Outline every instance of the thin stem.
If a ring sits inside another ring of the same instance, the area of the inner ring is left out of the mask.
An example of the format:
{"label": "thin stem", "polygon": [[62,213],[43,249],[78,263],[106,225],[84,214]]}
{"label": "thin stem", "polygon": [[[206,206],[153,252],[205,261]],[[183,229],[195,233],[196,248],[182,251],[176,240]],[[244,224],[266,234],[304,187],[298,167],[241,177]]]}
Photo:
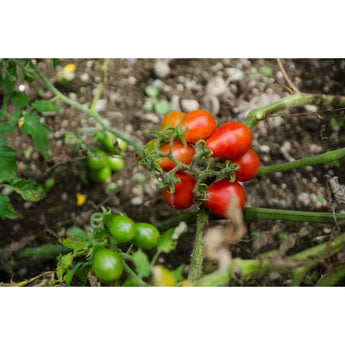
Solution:
{"label": "thin stem", "polygon": [[274,114],[275,116],[279,116],[278,113],[283,110],[289,108],[309,104],[320,105],[345,106],[345,96],[326,95],[320,94],[316,94],[298,93],[289,96],[276,102],[264,107],[251,110],[248,114],[245,121],[243,123],[249,127],[251,127],[260,121],[265,119],[267,114]]}
{"label": "thin stem", "polygon": [[102,118],[97,111],[93,111],[90,109],[84,107],[80,104],[67,97],[60,92],[55,86],[51,84],[48,80],[34,64],[31,61],[30,64],[37,75],[43,82],[46,86],[49,89],[64,102],[69,105],[93,118],[104,130],[108,131],[124,141],[129,145],[134,147],[138,151],[141,156],[144,150],[143,146],[129,139],[123,135],[119,132],[114,130],[106,124],[104,122]]}
{"label": "thin stem", "polygon": [[107,67],[109,59],[104,59],[104,61],[101,68],[101,73],[100,80],[97,86],[97,87],[92,103],[90,107],[90,109],[93,113],[95,110],[96,104],[99,99],[101,94],[104,81],[107,69]]}
{"label": "thin stem", "polygon": [[282,73],[286,83],[290,91],[290,93],[299,93],[299,91],[292,82],[288,76],[285,70],[285,69],[282,64],[280,59],[278,57],[277,62],[279,67]]}
{"label": "thin stem", "polygon": [[202,274],[203,260],[203,256],[204,246],[202,242],[202,238],[203,236],[205,223],[208,221],[208,215],[205,209],[201,208],[197,215],[196,233],[195,237],[195,241],[193,251],[191,257],[190,269],[188,279],[192,281],[200,278]]}
{"label": "thin stem", "polygon": [[261,176],[266,174],[284,171],[290,170],[310,165],[317,164],[323,164],[323,163],[335,161],[344,157],[345,157],[345,148],[337,149],[338,150],[329,151],[325,153],[311,157],[309,157],[293,161],[275,165],[263,167],[260,168],[256,176]]}

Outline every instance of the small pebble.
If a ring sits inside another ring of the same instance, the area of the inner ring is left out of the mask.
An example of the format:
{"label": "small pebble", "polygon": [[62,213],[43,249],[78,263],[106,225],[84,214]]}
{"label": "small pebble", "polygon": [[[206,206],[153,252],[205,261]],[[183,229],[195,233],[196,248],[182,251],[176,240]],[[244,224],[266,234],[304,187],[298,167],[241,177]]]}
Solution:
{"label": "small pebble", "polygon": [[222,94],[227,90],[227,86],[225,82],[222,77],[218,76],[216,76],[211,79],[206,86],[206,93],[211,95],[218,96]]}
{"label": "small pebble", "polygon": [[202,109],[206,110],[207,111],[214,116],[216,116],[219,112],[220,108],[220,104],[218,99],[216,96],[212,95],[205,95],[202,99]]}
{"label": "small pebble", "polygon": [[143,117],[144,120],[154,123],[158,123],[160,122],[160,118],[157,115],[150,113],[146,114],[144,114]]}
{"label": "small pebble", "polygon": [[199,105],[198,101],[197,101],[193,99],[183,99],[182,101],[181,99],[181,104],[182,110],[186,113],[190,112],[191,111],[199,109],[200,106]]}
{"label": "small pebble", "polygon": [[137,196],[133,198],[132,197],[131,201],[130,201],[132,205],[141,205],[143,202],[143,198],[141,196]]}
{"label": "small pebble", "polygon": [[170,68],[167,62],[163,60],[157,60],[154,65],[154,71],[155,75],[159,78],[164,78],[168,76],[170,72]]}
{"label": "small pebble", "polygon": [[100,99],[96,102],[95,109],[97,112],[104,111],[106,107],[107,101],[104,99]]}
{"label": "small pebble", "polygon": [[63,201],[67,201],[68,199],[68,194],[65,192],[61,194],[61,198]]}
{"label": "small pebble", "polygon": [[180,111],[179,96],[175,95],[172,95],[171,99],[170,100],[170,107],[172,112],[175,111]]}
{"label": "small pebble", "polygon": [[83,82],[87,82],[89,79],[89,74],[85,73],[84,73],[80,75],[80,80]]}
{"label": "small pebble", "polygon": [[239,69],[235,68],[228,68],[226,71],[230,82],[233,82],[241,80],[243,76],[243,72]]}

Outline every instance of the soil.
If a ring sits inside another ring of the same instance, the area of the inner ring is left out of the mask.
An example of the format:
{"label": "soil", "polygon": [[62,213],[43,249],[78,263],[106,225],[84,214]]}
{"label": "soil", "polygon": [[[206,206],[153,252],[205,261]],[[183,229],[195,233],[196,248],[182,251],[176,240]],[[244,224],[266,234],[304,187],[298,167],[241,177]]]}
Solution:
{"label": "soil", "polygon": [[[49,177],[54,177],[55,185],[42,201],[35,203],[25,201],[13,192],[10,196],[13,206],[21,216],[18,220],[0,220],[0,249],[16,244],[20,247],[34,247],[49,243],[57,243],[57,239],[65,235],[68,228],[74,225],[84,228],[89,224],[92,213],[100,211],[100,205],[110,207],[114,213],[122,211],[134,220],[156,224],[176,216],[176,212],[165,204],[157,187],[157,177],[152,177],[145,166],[138,164],[139,157],[133,148],[127,147],[124,168],[112,175],[110,182],[115,182],[118,186],[112,194],[108,189],[109,183],[98,185],[88,181],[81,163],[82,152],[75,151],[73,145],[65,141],[65,132],[96,126],[95,121],[74,108],[61,103],[61,109],[54,113],[42,113],[43,121],[52,130],[49,134],[51,158],[47,161],[39,154],[30,137],[23,136],[18,128],[8,136],[9,145],[17,150],[18,167],[20,176],[42,183]],[[145,87],[153,83],[160,87],[160,98],[170,100],[178,96],[179,100],[196,100],[202,108],[208,108],[203,96],[210,91],[210,80],[218,76],[227,82],[217,97],[220,107],[215,116],[218,124],[233,120],[242,120],[249,110],[272,103],[288,95],[287,90],[282,86],[284,79],[276,61],[272,59],[168,59],[163,61],[170,67],[169,74],[159,77],[155,67],[156,59],[110,59],[98,111],[111,127],[143,145],[153,137],[150,131],[159,129],[160,115],[144,109]],[[269,165],[310,156],[345,146],[344,127],[331,127],[331,117],[343,122],[344,110],[306,106],[283,111],[281,117],[271,117],[252,128],[253,140],[252,147],[259,155],[262,165]],[[345,164],[336,165],[328,163],[299,169],[294,171],[263,176],[245,183],[247,206],[299,210],[332,212],[331,196],[327,182],[329,178],[337,176],[340,184],[345,184]],[[250,258],[268,250],[281,249],[287,256],[328,240],[334,229],[331,225],[261,220],[247,224],[247,232],[238,245],[229,248],[233,257]],[[345,95],[345,60],[287,59],[282,61],[288,75],[297,88],[303,92]],[[101,74],[102,60],[76,59],[60,59],[56,70],[72,62],[76,67],[74,80],[67,84],[59,83],[49,60],[36,60],[40,69],[62,93],[84,105],[90,105]],[[181,238],[175,252],[161,257],[165,266],[172,269],[189,262],[195,229],[192,225]],[[0,271],[0,282],[7,283],[12,280],[18,282],[47,271],[55,271],[56,261],[52,260],[12,272]],[[260,278],[254,282],[233,282],[238,285],[288,286],[290,277],[282,274],[274,274]],[[25,82],[26,92],[32,100],[39,98],[48,99],[53,96],[38,79],[29,84]],[[86,204],[77,207],[76,192],[86,195]],[[322,263],[313,272],[318,275],[327,270],[327,263]],[[261,237],[254,239],[252,233],[260,233]],[[242,75],[237,78],[232,77],[234,71]],[[345,230],[344,225],[339,225],[340,232]],[[143,174],[146,182],[139,182]]]}

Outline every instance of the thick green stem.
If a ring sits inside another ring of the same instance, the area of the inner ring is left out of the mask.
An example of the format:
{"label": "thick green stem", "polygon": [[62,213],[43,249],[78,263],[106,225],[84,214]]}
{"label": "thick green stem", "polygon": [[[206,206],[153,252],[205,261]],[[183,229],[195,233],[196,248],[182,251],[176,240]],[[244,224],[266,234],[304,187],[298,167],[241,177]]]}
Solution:
{"label": "thick green stem", "polygon": [[265,119],[267,114],[276,114],[281,111],[289,108],[308,104],[319,105],[345,106],[345,97],[343,96],[326,95],[320,94],[314,94],[298,93],[289,96],[283,99],[269,105],[261,108],[255,109],[249,112],[245,121],[243,122],[249,127],[251,127],[261,120]]}
{"label": "thick green stem", "polygon": [[308,271],[319,263],[318,259],[326,259],[337,253],[344,248],[345,242],[345,233],[330,242],[327,242],[279,260],[275,260],[275,259],[271,252],[267,255],[263,254],[257,259],[252,259],[248,260],[237,258],[233,259],[231,266],[227,272],[216,271],[203,277],[196,282],[195,283],[196,286],[215,286],[226,285],[232,280],[232,275],[235,271],[241,274],[241,278],[253,278],[274,272],[284,273],[287,272],[292,272],[293,277],[299,277],[294,279],[293,285],[299,285],[300,281]]}
{"label": "thick green stem", "polygon": [[311,157],[306,158],[280,164],[269,166],[264,167],[260,167],[259,172],[258,170],[257,176],[265,175],[266,174],[284,171],[290,170],[310,165],[319,164],[335,161],[344,157],[345,157],[345,148],[337,149],[338,150],[329,151],[325,153]]}
{"label": "thick green stem", "polygon": [[89,109],[84,107],[77,102],[69,98],[64,95],[53,85],[49,81],[31,61],[31,66],[37,75],[43,82],[49,90],[50,89],[54,94],[54,95],[59,97],[62,101],[80,111],[88,115],[94,119],[103,129],[112,133],[117,137],[123,140],[129,145],[133,147],[138,151],[141,156],[144,150],[143,146],[129,139],[123,135],[119,132],[112,129],[112,128],[105,124],[102,118],[99,113],[94,110]]}
{"label": "thick green stem", "polygon": [[282,220],[300,222],[312,222],[334,224],[335,222],[335,217],[339,221],[345,220],[345,214],[340,213],[336,213],[314,212],[301,211],[287,210],[276,209],[254,208],[243,208],[243,216],[246,221],[252,221],[256,219]]}
{"label": "thick green stem", "polygon": [[197,215],[196,233],[193,251],[191,257],[190,269],[188,279],[193,281],[200,278],[202,274],[203,260],[203,256],[204,246],[202,242],[202,238],[204,233],[204,228],[205,224],[208,220],[208,215],[205,209],[201,208]]}

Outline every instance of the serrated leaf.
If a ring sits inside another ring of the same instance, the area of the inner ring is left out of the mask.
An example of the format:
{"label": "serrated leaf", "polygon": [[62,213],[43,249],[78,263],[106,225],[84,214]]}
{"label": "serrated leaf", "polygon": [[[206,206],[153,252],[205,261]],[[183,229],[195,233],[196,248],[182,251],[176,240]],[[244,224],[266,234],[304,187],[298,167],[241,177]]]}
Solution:
{"label": "serrated leaf", "polygon": [[17,213],[14,209],[8,197],[4,195],[0,194],[0,218],[3,219],[7,218],[10,219],[16,219],[18,218],[18,214]]}
{"label": "serrated leaf", "polygon": [[30,101],[27,95],[23,93],[17,92],[13,92],[13,93],[11,97],[11,101],[14,106],[20,109],[28,105],[29,101]]}
{"label": "serrated leaf", "polygon": [[56,111],[60,109],[60,106],[56,104],[51,103],[50,101],[44,100],[36,100],[31,104],[37,111],[42,112],[52,112]]}
{"label": "serrated leaf", "polygon": [[141,278],[145,278],[151,275],[151,266],[147,255],[143,251],[139,249],[138,251],[133,254],[133,259],[135,267],[137,273]]}
{"label": "serrated leaf", "polygon": [[49,142],[47,137],[47,133],[51,131],[44,125],[40,123],[40,116],[32,113],[28,113],[24,115],[24,123],[21,129],[23,133],[27,135],[30,133],[37,148],[44,158],[48,159],[49,155]]}
{"label": "serrated leaf", "polygon": [[61,282],[63,281],[63,277],[65,273],[69,268],[73,261],[73,254],[71,253],[67,253],[69,254],[59,256],[58,258],[57,265],[56,274],[59,281]]}
{"label": "serrated leaf", "polygon": [[184,279],[183,274],[184,265],[182,265],[175,269],[176,270],[171,271],[173,277],[176,283],[177,282],[178,282]]}
{"label": "serrated leaf", "polygon": [[75,265],[74,265],[72,269],[68,270],[68,271],[64,277],[64,279],[67,285],[70,286],[71,283],[74,275],[80,267],[83,264],[80,262]]}
{"label": "serrated leaf", "polygon": [[17,164],[15,159],[14,156],[16,154],[16,150],[13,149],[3,144],[7,140],[4,138],[0,138],[0,182],[3,181],[9,181],[14,178],[17,174]]}
{"label": "serrated leaf", "polygon": [[44,189],[41,185],[37,185],[35,181],[29,180],[22,178],[17,177],[15,178],[9,182],[8,188],[9,188],[13,190],[17,193],[21,195],[24,200],[28,200],[31,201],[36,202],[40,200],[45,197],[46,193]]}
{"label": "serrated leaf", "polygon": [[63,245],[66,247],[71,249],[76,252],[81,250],[85,248],[86,244],[85,241],[81,241],[79,238],[75,237],[71,237],[67,238],[60,238],[58,241]]}
{"label": "serrated leaf", "polygon": [[7,122],[0,123],[0,134],[8,133],[14,130],[15,128],[16,121],[15,120],[11,120]]}

